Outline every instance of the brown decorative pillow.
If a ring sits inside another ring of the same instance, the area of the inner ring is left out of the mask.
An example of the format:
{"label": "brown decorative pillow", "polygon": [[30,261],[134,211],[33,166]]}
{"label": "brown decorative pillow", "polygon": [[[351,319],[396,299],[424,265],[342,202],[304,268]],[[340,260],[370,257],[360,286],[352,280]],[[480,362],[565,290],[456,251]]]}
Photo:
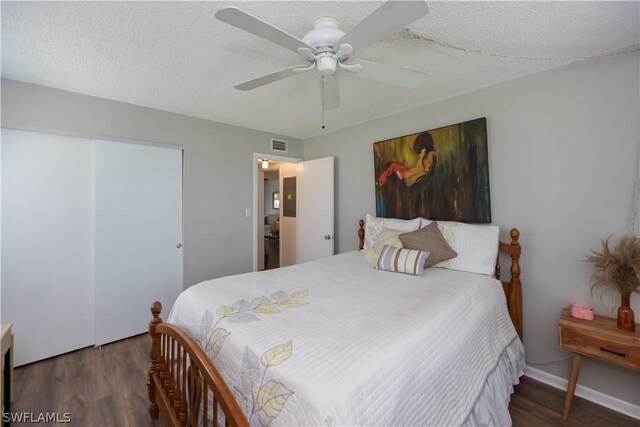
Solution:
{"label": "brown decorative pillow", "polygon": [[430,267],[440,262],[456,257],[457,253],[451,248],[439,230],[435,220],[425,227],[412,232],[401,234],[399,236],[404,248],[417,250],[428,251],[430,254],[425,263],[425,268]]}

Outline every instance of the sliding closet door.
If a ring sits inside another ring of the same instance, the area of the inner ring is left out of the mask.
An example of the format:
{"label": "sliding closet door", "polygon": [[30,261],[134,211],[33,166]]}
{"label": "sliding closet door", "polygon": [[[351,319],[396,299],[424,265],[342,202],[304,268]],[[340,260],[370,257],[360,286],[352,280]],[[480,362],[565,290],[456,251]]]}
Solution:
{"label": "sliding closet door", "polygon": [[93,177],[94,147],[90,140],[7,129],[1,129],[2,183],[2,260],[1,319],[3,323],[12,322],[15,335],[15,365],[21,365],[94,344],[94,317],[93,272],[94,254]]}
{"label": "sliding closet door", "polygon": [[161,301],[167,314],[175,299],[182,289],[182,151],[178,149],[100,141],[96,141],[95,213],[96,229],[95,268],[96,316],[96,346],[147,331],[150,318],[149,308],[155,300]]}

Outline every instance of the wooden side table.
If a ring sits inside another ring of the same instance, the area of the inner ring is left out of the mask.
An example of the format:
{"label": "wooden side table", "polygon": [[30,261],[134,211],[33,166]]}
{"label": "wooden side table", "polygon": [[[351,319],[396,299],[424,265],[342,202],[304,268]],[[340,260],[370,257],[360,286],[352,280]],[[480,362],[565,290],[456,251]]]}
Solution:
{"label": "wooden side table", "polygon": [[559,322],[559,342],[561,347],[573,352],[573,357],[563,415],[564,420],[568,419],[579,373],[582,356],[587,356],[634,370],[640,373],[640,324],[636,324],[636,332],[628,332],[617,328],[616,320],[596,315],[593,321],[574,318],[570,316],[569,309],[565,308],[562,313]]}
{"label": "wooden side table", "polygon": [[2,375],[2,383],[0,386],[0,414],[4,414],[5,412],[10,412],[10,405],[12,398],[11,392],[13,387],[13,335],[11,330],[12,324],[10,323],[0,325],[1,336],[0,341],[0,351],[1,355],[0,360]]}

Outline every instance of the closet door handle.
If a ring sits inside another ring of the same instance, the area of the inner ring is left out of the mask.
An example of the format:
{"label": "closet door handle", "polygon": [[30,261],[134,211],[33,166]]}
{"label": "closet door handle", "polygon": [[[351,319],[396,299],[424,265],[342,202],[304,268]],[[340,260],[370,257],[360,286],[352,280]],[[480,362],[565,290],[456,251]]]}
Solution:
{"label": "closet door handle", "polygon": [[180,243],[179,242],[176,246],[176,248],[181,249],[182,248],[182,244]]}

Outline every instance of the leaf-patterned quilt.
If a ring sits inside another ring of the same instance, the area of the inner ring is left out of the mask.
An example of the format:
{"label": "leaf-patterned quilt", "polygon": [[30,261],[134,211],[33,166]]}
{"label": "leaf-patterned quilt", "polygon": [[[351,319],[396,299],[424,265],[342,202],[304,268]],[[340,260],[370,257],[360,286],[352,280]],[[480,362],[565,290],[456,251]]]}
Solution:
{"label": "leaf-patterned quilt", "polygon": [[464,422],[482,389],[487,376],[495,367],[501,353],[517,336],[509,317],[502,287],[498,281],[487,276],[436,268],[426,269],[424,277],[375,270],[360,252],[350,252],[308,263],[275,270],[226,277],[200,283],[187,289],[178,297],[167,320],[185,329],[205,350],[231,390],[252,425],[458,425]]}

